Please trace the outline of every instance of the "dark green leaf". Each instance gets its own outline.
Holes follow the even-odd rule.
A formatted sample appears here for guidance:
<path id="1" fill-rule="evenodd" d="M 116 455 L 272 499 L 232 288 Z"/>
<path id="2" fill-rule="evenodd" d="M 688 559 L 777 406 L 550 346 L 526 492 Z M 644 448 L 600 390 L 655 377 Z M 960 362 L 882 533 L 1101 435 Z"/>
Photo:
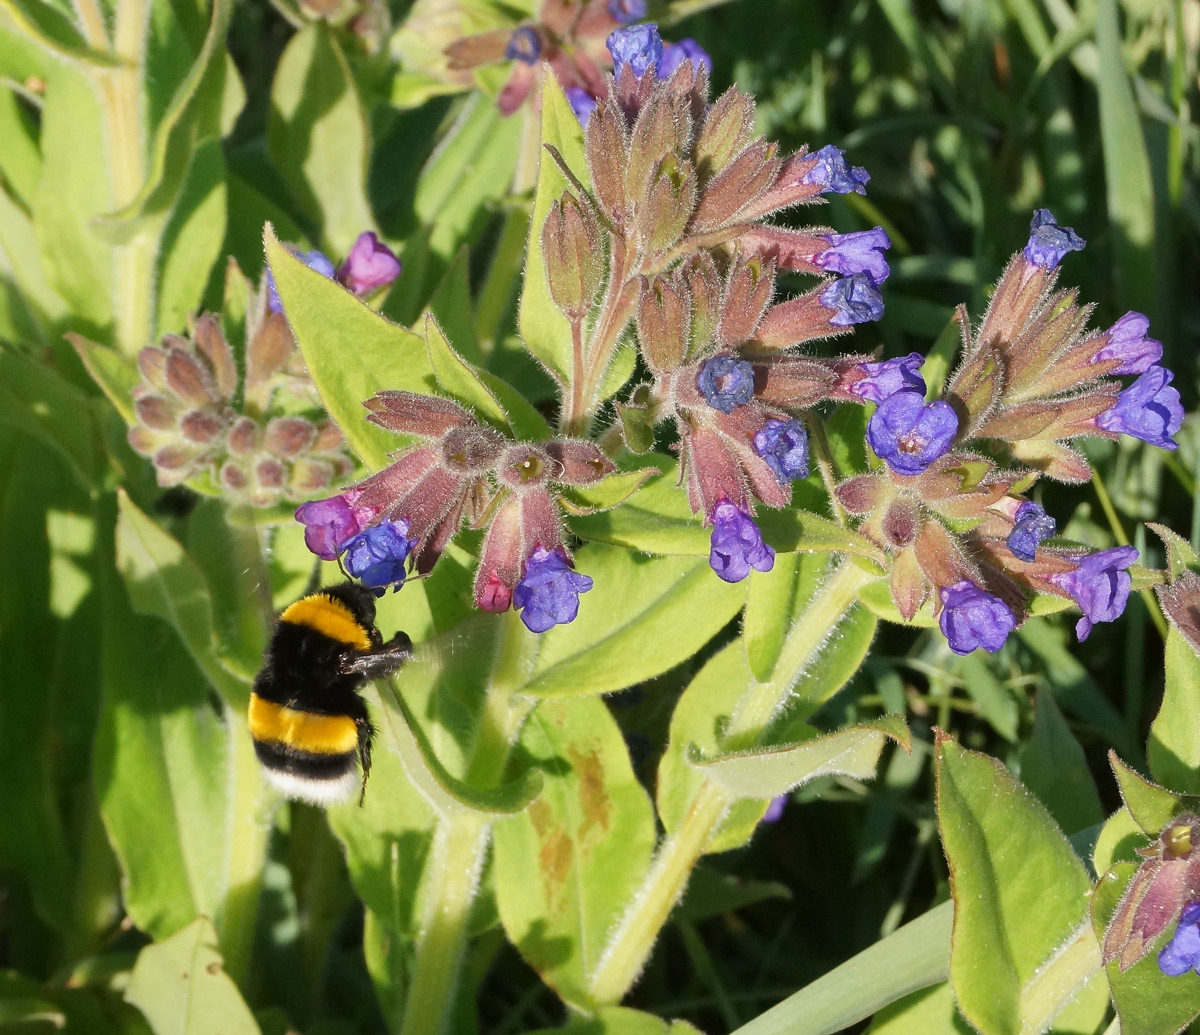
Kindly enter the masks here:
<path id="1" fill-rule="evenodd" d="M 1168 632 L 1165 649 L 1165 684 L 1162 706 L 1151 727 L 1147 747 L 1147 756 L 1151 772 L 1157 781 L 1173 790 L 1190 794 L 1200 794 L 1200 658 L 1177 630 L 1172 627 Z"/>
<path id="2" fill-rule="evenodd" d="M 1077 832 L 1099 823 L 1105 816 L 1082 748 L 1049 693 L 1041 690 L 1036 697 L 1034 725 L 1032 735 L 1019 751 L 1021 781 L 1046 805 L 1054 819 L 1064 831 Z"/>

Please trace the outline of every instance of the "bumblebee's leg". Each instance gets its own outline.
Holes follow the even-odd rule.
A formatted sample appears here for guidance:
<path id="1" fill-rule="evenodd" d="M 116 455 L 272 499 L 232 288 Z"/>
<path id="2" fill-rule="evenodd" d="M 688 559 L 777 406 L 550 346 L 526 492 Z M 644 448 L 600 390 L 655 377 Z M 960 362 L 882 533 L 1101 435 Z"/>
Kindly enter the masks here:
<path id="1" fill-rule="evenodd" d="M 364 716 L 357 719 L 356 724 L 358 732 L 358 747 L 362 776 L 362 781 L 358 806 L 362 807 L 365 796 L 365 790 L 371 767 L 372 747 L 375 730 L 369 719 Z"/>
<path id="2" fill-rule="evenodd" d="M 397 671 L 412 655 L 412 644 L 410 638 L 404 632 L 399 632 L 378 650 L 358 653 L 346 660 L 341 667 L 343 672 L 359 674 L 369 679 L 383 678 Z"/>

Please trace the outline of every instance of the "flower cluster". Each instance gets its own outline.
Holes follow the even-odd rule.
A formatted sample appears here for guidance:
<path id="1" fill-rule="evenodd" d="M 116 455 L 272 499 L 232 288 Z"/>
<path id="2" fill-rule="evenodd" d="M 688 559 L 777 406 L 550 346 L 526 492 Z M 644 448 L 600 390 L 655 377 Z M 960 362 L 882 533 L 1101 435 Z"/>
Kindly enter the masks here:
<path id="1" fill-rule="evenodd" d="M 364 298 L 392 283 L 401 273 L 401 264 L 393 252 L 369 230 L 359 235 L 343 263 L 337 269 L 324 253 L 316 249 L 305 251 L 292 249 L 294 254 L 308 267 L 341 284 L 353 293 Z M 266 289 L 267 307 L 271 313 L 283 313 L 283 306 L 276 289 L 273 273 L 268 265 L 266 272 Z"/>
<path id="2" fill-rule="evenodd" d="M 1056 523 L 1040 504 L 1023 496 L 1040 476 L 1079 482 L 1090 477 L 1090 467 L 1069 442 L 1080 437 L 1129 435 L 1170 450 L 1183 417 L 1177 391 L 1169 387 L 1172 374 L 1160 366 L 1161 344 L 1147 337 L 1148 319 L 1130 312 L 1105 332 L 1086 333 L 1089 307 L 1077 308 L 1074 291 L 1054 291 L 1058 265 L 1067 253 L 1084 248 L 1084 241 L 1070 228 L 1060 227 L 1047 210 L 1036 212 L 1027 246 L 1010 260 L 977 333 L 967 336 L 964 314 L 964 355 L 942 398 L 928 401 L 918 353 L 881 362 L 858 362 L 843 369 L 839 389 L 874 408 L 867 425 L 867 441 L 883 466 L 875 473 L 851 477 L 836 489 L 842 506 L 862 519 L 861 530 L 892 555 L 890 578 L 893 601 L 907 620 L 929 599 L 952 651 L 998 650 L 1027 613 L 1029 592 L 1053 594 L 1072 600 L 1084 612 L 1075 629 L 1082 641 L 1095 623 L 1115 620 L 1123 611 L 1132 585 L 1128 569 L 1139 557 L 1131 546 L 1086 555 L 1078 550 L 1042 545 L 1056 533 Z M 997 447 L 1017 463 L 1003 470 L 993 458 Z M 1137 376 L 1126 386 L 1118 376 Z"/>

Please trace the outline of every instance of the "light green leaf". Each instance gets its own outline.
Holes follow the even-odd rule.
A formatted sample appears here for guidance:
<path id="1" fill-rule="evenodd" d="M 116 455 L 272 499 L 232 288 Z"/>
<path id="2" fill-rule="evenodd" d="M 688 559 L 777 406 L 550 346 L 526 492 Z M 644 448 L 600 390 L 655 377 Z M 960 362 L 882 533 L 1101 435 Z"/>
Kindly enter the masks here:
<path id="1" fill-rule="evenodd" d="M 135 422 L 132 395 L 133 389 L 140 380 L 140 375 L 135 365 L 115 350 L 99 344 L 70 331 L 66 337 L 75 349 L 84 366 L 118 413 L 129 425 Z"/>
<path id="2" fill-rule="evenodd" d="M 1091 882 L 1084 867 L 1044 807 L 993 758 L 965 750 L 941 734 L 935 752 L 939 825 L 950 870 L 955 917 L 951 959 L 951 979 L 960 1010 L 983 1035 L 1035 1035 L 1046 1030 L 1063 1007 L 1080 992 L 1100 966 L 1099 947 L 1086 917 L 1086 901 Z"/>
<path id="3" fill-rule="evenodd" d="M 1174 817 L 1184 812 L 1196 812 L 1200 807 L 1200 798 L 1179 795 L 1148 780 L 1122 762 L 1115 752 L 1109 751 L 1109 761 L 1127 810 L 1132 818 L 1147 836 L 1156 837 Z"/>
<path id="4" fill-rule="evenodd" d="M 7 298 L 8 313 L 0 312 L 0 333 L 15 341 L 38 341 L 48 345 L 66 318 L 66 308 L 62 300 L 48 284 L 38 251 L 35 227 L 25 208 L 0 185 L 0 289 Z M 0 135 L 7 131 L 0 125 Z M 32 187 L 36 196 L 36 180 Z M 40 180 L 40 155 L 38 175 Z"/>
<path id="5" fill-rule="evenodd" d="M 957 1010 L 949 981 L 912 993 L 886 1006 L 876 1013 L 868 1030 L 869 1035 L 973 1035 L 974 1031 Z"/>
<path id="6" fill-rule="evenodd" d="M 477 373 L 455 350 L 446 337 L 434 316 L 430 313 L 426 318 L 424 326 L 425 340 L 429 361 L 438 384 L 444 393 L 472 410 L 478 418 L 505 432 L 509 429 L 507 415 L 494 396 L 482 382 Z"/>
<path id="7" fill-rule="evenodd" d="M 1146 526 L 1162 539 L 1167 554 L 1169 581 L 1173 582 L 1188 570 L 1200 570 L 1200 557 L 1188 541 L 1164 525 L 1148 522 Z"/>
<path id="8" fill-rule="evenodd" d="M 1165 685 L 1162 705 L 1151 727 L 1147 747 L 1147 756 L 1152 774 L 1158 782 L 1176 791 L 1192 794 L 1200 794 L 1200 659 L 1184 637 L 1174 628 L 1169 628 L 1165 649 Z"/>
<path id="9" fill-rule="evenodd" d="M 697 1028 L 684 1021 L 678 1020 L 668 1022 L 652 1014 L 624 1007 L 611 1006 L 600 1008 L 594 1015 L 585 1017 L 573 1016 L 564 1027 L 528 1032 L 524 1035 L 701 1035 Z"/>
<path id="10" fill-rule="evenodd" d="M 388 454 L 402 445 L 396 436 L 366 421 L 362 402 L 381 390 L 394 388 L 433 394 L 435 385 L 423 339 L 390 322 L 333 281 L 308 268 L 279 243 L 269 225 L 264 232 L 266 252 L 286 313 L 310 374 L 330 414 L 358 456 L 374 471 L 386 465 Z"/>
<path id="11" fill-rule="evenodd" d="M 706 755 L 693 745 L 689 751 L 689 763 L 739 798 L 770 799 L 821 776 L 843 775 L 858 779 L 869 779 L 873 777 L 885 741 L 890 738 L 900 744 L 907 750 L 911 749 L 911 736 L 903 719 L 897 716 L 886 716 L 877 720 L 823 735 L 812 729 L 810 737 L 802 742 L 712 756 Z"/>
<path id="12" fill-rule="evenodd" d="M 624 503 L 637 493 L 651 479 L 660 474 L 657 468 L 647 467 L 628 472 L 617 472 L 589 485 L 564 487 L 560 499 L 568 511 L 583 515 L 616 507 Z"/>
<path id="13" fill-rule="evenodd" d="M 622 734 L 603 702 L 592 697 L 573 700 L 543 702 L 528 720 L 520 743 L 535 765 L 545 767 L 545 785 L 540 799 L 527 811 L 495 825 L 495 878 L 498 907 L 507 935 L 528 962 L 566 1002 L 581 1009 L 590 1006 L 586 985 L 609 935 L 647 872 L 656 837 L 653 813 L 649 799 L 634 774 Z"/>
<path id="14" fill-rule="evenodd" d="M 119 67 L 120 61 L 114 55 L 88 47 L 75 25 L 56 7 L 38 0 L 0 0 L 0 8 L 23 35 L 33 41 L 49 55 L 56 58 L 65 58 L 77 63 L 108 69 Z"/>
<path id="15" fill-rule="evenodd" d="M 201 915 L 173 936 L 157 944 L 148 945 L 139 953 L 126 990 L 126 999 L 141 1010 L 156 1035 L 257 1035 L 260 1030 L 234 982 L 224 971 L 215 931 L 210 920 Z"/>
<path id="16" fill-rule="evenodd" d="M 570 343 L 572 339 L 569 322 L 554 303 L 550 293 L 541 241 L 543 226 L 553 204 L 570 184 L 545 149 L 547 145 L 555 147 L 578 180 L 586 186 L 591 182 L 584 151 L 582 128 L 555 76 L 548 75 L 543 78 L 541 137 L 542 144 L 532 218 L 530 223 L 525 282 L 519 309 L 518 327 L 526 346 L 559 381 L 565 382 L 571 371 Z"/>
<path id="17" fill-rule="evenodd" d="M 576 556 L 578 571 L 593 578 L 595 588 L 580 597 L 580 620 L 555 627 L 540 637 L 540 649 L 534 669 L 520 693 L 538 697 L 576 697 L 619 690 L 652 677 L 689 658 L 739 612 L 746 598 L 746 582 L 730 585 L 716 578 L 706 561 L 681 558 L 647 558 L 601 544 L 587 544 Z"/>
<path id="18" fill-rule="evenodd" d="M 452 342 L 459 356 L 468 363 L 478 367 L 484 362 L 476 335 L 471 292 L 469 250 L 465 244 L 456 253 L 452 262 L 429 299 L 426 308 L 426 315 L 433 314 L 448 340 Z M 425 321 L 418 321 L 422 327 Z"/>
<path id="19" fill-rule="evenodd" d="M 801 554 L 777 555 L 773 570 L 751 580 L 743 625 L 743 636 L 746 643 L 747 659 L 755 679 L 761 682 L 768 680 L 773 672 L 789 628 L 797 611 L 811 594 L 825 566 L 823 559 Z"/>
<path id="20" fill-rule="evenodd" d="M 1105 815 L 1082 748 L 1063 717 L 1051 694 L 1041 690 L 1036 697 L 1034 725 L 1032 735 L 1019 749 L 1021 781 L 1046 805 L 1054 819 L 1064 831 L 1078 832 L 1101 822 Z"/>
<path id="21" fill-rule="evenodd" d="M 371 144 L 368 125 L 350 69 L 338 43 L 324 21 L 314 21 L 292 37 L 279 61 L 271 91 L 271 113 L 267 136 L 270 156 L 296 202 L 320 228 L 323 244 L 332 250 L 334 260 L 346 255 L 359 233 L 376 227 L 366 196 L 366 179 Z"/>
<path id="22" fill-rule="evenodd" d="M 955 659 L 953 670 L 961 677 L 968 694 L 978 708 L 979 716 L 999 734 L 1010 742 L 1017 742 L 1019 716 L 1016 702 L 1013 696 L 998 679 L 983 652 L 976 651 L 966 656 Z"/>

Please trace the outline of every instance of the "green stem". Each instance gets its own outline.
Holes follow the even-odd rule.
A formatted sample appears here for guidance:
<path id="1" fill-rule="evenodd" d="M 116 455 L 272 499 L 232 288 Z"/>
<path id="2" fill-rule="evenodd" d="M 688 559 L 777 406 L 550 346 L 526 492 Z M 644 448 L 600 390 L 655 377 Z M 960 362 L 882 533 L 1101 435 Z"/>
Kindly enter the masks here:
<path id="1" fill-rule="evenodd" d="M 682 893 L 693 870 L 736 797 L 707 777 L 700 785 L 680 824 L 661 844 L 646 878 L 614 931 L 589 982 L 590 998 L 597 1004 L 617 1003 L 628 991 L 642 970 L 661 930 Z M 757 744 L 771 719 L 786 701 L 793 686 L 855 604 L 859 588 L 874 577 L 850 561 L 844 561 L 829 576 L 800 617 L 793 623 L 770 681 L 752 684 L 744 693 L 733 713 L 723 746 L 730 751 L 745 750 Z"/>

